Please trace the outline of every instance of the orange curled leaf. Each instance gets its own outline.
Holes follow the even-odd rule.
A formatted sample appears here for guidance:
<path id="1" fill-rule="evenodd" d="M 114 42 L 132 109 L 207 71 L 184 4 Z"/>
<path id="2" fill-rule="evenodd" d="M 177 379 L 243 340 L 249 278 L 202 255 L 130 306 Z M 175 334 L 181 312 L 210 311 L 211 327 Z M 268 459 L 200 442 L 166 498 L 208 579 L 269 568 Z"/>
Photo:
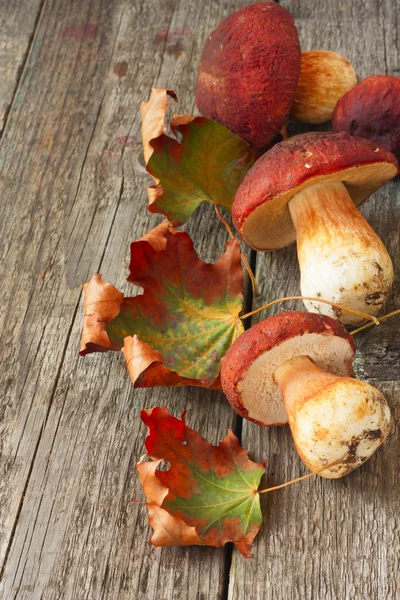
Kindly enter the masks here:
<path id="1" fill-rule="evenodd" d="M 124 345 L 122 352 L 125 358 L 128 371 L 133 385 L 138 388 L 157 387 L 161 386 L 168 387 L 181 387 L 186 386 L 209 387 L 210 389 L 221 390 L 220 376 L 209 386 L 205 385 L 200 379 L 182 377 L 175 372 L 168 369 L 163 363 L 162 355 L 135 335 L 124 338 Z"/>
<path id="2" fill-rule="evenodd" d="M 102 277 L 99 273 L 92 277 L 90 281 L 83 286 L 84 292 L 84 321 L 81 340 L 81 355 L 96 351 L 99 352 L 106 351 L 112 347 L 106 329 L 106 323 L 114 318 L 119 314 L 121 305 L 124 299 L 123 293 L 109 283 L 102 281 Z"/>
<path id="3" fill-rule="evenodd" d="M 168 106 L 168 96 L 172 97 L 176 102 L 177 99 L 176 94 L 171 90 L 153 88 L 150 100 L 141 102 L 142 133 L 142 137 L 145 162 L 147 163 L 154 149 L 149 145 L 151 140 L 160 136 L 161 134 L 166 132 L 165 116 Z"/>
<path id="4" fill-rule="evenodd" d="M 179 127 L 190 123 L 197 118 L 197 117 L 193 115 L 179 114 L 173 114 L 170 124 L 171 129 L 175 135 L 179 132 Z"/>
<path id="5" fill-rule="evenodd" d="M 231 431 L 218 446 L 213 446 L 193 430 L 186 426 L 183 414 L 181 420 L 171 416 L 166 407 L 141 411 L 141 418 L 148 427 L 148 435 L 145 442 L 148 455 L 154 461 L 149 463 L 139 461 L 138 468 L 149 511 L 149 521 L 155 532 L 151 540 L 154 546 L 198 544 L 219 547 L 232 540 L 243 555 L 251 557 L 250 546 L 259 529 L 262 520 L 259 499 L 258 486 L 265 469 L 266 461 L 258 464 L 250 460 L 246 450 L 240 447 L 238 440 Z M 166 471 L 157 470 L 162 460 L 167 460 L 171 467 Z M 185 530 L 184 525 L 191 528 Z"/>
<path id="6" fill-rule="evenodd" d="M 162 459 L 146 462 L 146 455 L 143 455 L 137 465 L 138 473 L 147 502 L 161 504 L 168 492 L 168 489 L 154 476 L 162 461 Z"/>
<path id="7" fill-rule="evenodd" d="M 166 250 L 167 244 L 167 233 L 169 232 L 170 228 L 166 220 L 162 222 L 152 230 L 143 236 L 139 241 L 145 241 L 149 243 L 153 249 L 157 252 L 164 250 Z"/>

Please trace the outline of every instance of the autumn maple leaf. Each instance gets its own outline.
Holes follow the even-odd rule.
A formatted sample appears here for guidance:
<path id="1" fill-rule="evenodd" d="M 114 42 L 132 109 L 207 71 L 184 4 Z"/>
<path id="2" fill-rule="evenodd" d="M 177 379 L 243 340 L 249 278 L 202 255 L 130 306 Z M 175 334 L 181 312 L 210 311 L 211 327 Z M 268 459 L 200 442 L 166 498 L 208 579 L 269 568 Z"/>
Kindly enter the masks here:
<path id="1" fill-rule="evenodd" d="M 122 349 L 135 387 L 191 385 L 219 388 L 220 362 L 233 342 L 244 330 L 239 315 L 242 308 L 242 274 L 239 243 L 236 239 L 228 242 L 226 251 L 215 264 L 206 264 L 196 255 L 191 238 L 187 233 L 170 229 L 165 221 L 140 240 L 132 244 L 129 281 L 143 288 L 143 294 L 132 297 L 126 297 L 112 285 L 102 281 L 101 275 L 96 275 L 85 285 L 84 322 L 80 355 Z"/>
<path id="2" fill-rule="evenodd" d="M 229 429 L 228 436 L 217 446 L 213 446 L 185 424 L 184 413 L 181 420 L 170 415 L 166 407 L 159 407 L 141 412 L 141 418 L 148 427 L 148 433 L 145 443 L 148 455 L 154 461 L 148 462 L 140 461 L 137 466 L 145 495 L 149 512 L 149 522 L 154 531 L 151 541 L 155 546 L 200 545 L 222 546 L 231 540 L 244 556 L 251 556 L 250 547 L 260 527 L 262 519 L 258 489 L 261 478 L 265 471 L 266 461 L 259 463 L 252 462 L 234 434 Z M 170 468 L 166 471 L 157 470 L 163 460 L 168 461 Z"/>
<path id="3" fill-rule="evenodd" d="M 175 138 L 166 135 L 165 115 L 168 105 L 168 96 L 177 99 L 173 91 L 162 89 L 153 89 L 150 101 L 142 103 L 142 134 L 145 159 L 148 171 L 157 184 L 148 188 L 150 212 L 164 214 L 173 225 L 180 225 L 186 222 L 202 202 L 219 204 L 230 210 L 237 189 L 259 154 L 249 151 L 249 144 L 225 127 L 207 118 L 187 115 L 174 115 L 170 122 L 170 126 Z"/>

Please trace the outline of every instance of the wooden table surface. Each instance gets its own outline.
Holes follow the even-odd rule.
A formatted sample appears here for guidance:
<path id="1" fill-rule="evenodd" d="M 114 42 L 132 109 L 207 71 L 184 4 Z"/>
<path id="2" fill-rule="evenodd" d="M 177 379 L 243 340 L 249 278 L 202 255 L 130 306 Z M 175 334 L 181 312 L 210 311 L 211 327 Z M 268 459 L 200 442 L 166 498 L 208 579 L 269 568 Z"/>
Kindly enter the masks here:
<path id="1" fill-rule="evenodd" d="M 400 382 L 400 324 L 397 318 L 358 336 L 357 373 L 385 392 L 395 417 L 390 437 L 369 462 L 353 474 L 337 482 L 315 478 L 262 498 L 263 525 L 254 545 L 254 559 L 245 559 L 229 545 L 222 549 L 201 547 L 154 549 L 148 541 L 151 534 L 145 508 L 131 500 L 142 497 L 135 465 L 143 450 L 145 428 L 138 417 L 139 409 L 165 404 L 176 416 L 188 408 L 188 423 L 215 444 L 225 436 L 228 426 L 235 430 L 255 461 L 270 457 L 264 488 L 305 473 L 285 428 L 265 430 L 236 418 L 221 393 L 192 388 L 133 390 L 120 354 L 77 357 L 82 319 L 82 284 L 97 272 L 126 292 L 129 245 L 161 220 L 146 211 L 148 178 L 142 163 L 139 106 L 154 86 L 175 89 L 179 99 L 176 111 L 192 113 L 197 65 L 205 38 L 222 18 L 249 2 L 239 0 L 0 0 L 0 254 L 1 398 L 0 479 L 1 599 L 29 600 L 146 600 L 261 600 L 383 600 L 400 598 L 399 440 Z M 353 63 L 360 79 L 375 73 L 400 74 L 400 0 L 281 0 L 295 17 L 303 50 L 320 47 L 344 53 Z M 389 249 L 397 276 L 390 310 L 400 306 L 400 183 L 392 181 L 368 201 L 362 211 Z M 263 301 L 299 291 L 295 246 L 277 253 L 252 256 Z M 227 234 L 206 205 L 187 226 L 203 259 L 213 262 L 222 252 Z M 293 303 L 275 310 L 300 306 Z"/>

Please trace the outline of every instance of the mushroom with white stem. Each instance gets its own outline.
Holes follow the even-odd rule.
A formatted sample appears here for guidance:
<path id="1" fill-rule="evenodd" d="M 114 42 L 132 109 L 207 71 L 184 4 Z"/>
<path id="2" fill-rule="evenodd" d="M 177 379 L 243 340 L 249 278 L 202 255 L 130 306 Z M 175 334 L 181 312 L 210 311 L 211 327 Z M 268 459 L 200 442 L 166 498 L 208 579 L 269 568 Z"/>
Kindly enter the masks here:
<path id="1" fill-rule="evenodd" d="M 256 250 L 271 251 L 287 246 L 297 239 L 297 247 L 301 277 L 301 292 L 303 296 L 318 297 L 375 316 L 379 313 L 390 294 L 394 275 L 392 263 L 385 246 L 361 214 L 356 208 L 375 191 L 398 173 L 398 164 L 394 155 L 366 139 L 355 138 L 345 133 L 306 133 L 285 140 L 263 155 L 249 171 L 237 191 L 232 209 L 233 222 L 245 242 Z M 306 309 L 340 319 L 343 324 L 358 325 L 364 318 L 315 302 L 306 301 Z"/>
<path id="2" fill-rule="evenodd" d="M 223 390 L 233 408 L 242 416 L 263 426 L 282 425 L 289 423 L 297 451 L 307 467 L 326 478 L 337 478 L 342 477 L 362 464 L 372 455 L 389 433 L 391 420 L 390 411 L 383 395 L 374 387 L 352 377 L 352 362 L 354 354 L 354 341 L 341 324 L 326 316 L 302 312 L 288 312 L 273 316 L 250 328 L 236 340 L 222 361 L 221 380 Z"/>

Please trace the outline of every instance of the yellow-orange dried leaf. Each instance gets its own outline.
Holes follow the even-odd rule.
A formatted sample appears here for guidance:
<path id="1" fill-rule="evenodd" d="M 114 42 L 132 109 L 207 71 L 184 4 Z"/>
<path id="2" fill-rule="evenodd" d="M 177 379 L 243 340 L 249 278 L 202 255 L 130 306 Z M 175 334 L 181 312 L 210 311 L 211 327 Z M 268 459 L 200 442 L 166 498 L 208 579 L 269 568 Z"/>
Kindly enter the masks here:
<path id="1" fill-rule="evenodd" d="M 151 231 L 143 236 L 140 241 L 147 241 L 154 249 L 157 252 L 161 251 L 166 249 L 167 245 L 167 239 L 166 234 L 171 230 L 166 220 L 165 220 L 157 226 Z"/>
<path id="2" fill-rule="evenodd" d="M 153 153 L 153 149 L 150 144 L 151 140 L 159 136 L 166 131 L 165 116 L 168 106 L 168 95 L 176 100 L 176 94 L 171 90 L 153 88 L 150 100 L 141 102 L 142 132 L 142 137 L 145 162 L 147 163 Z"/>
<path id="3" fill-rule="evenodd" d="M 172 515 L 160 506 L 168 493 L 168 488 L 156 477 L 156 472 L 162 461 L 162 459 L 149 462 L 144 462 L 145 456 L 136 464 L 143 490 L 147 500 L 146 505 L 148 512 L 148 521 L 154 532 L 150 540 L 153 545 L 157 547 L 164 546 L 189 545 L 201 545 L 202 541 L 196 531 L 196 528 L 187 524 L 182 520 Z"/>
<path id="4" fill-rule="evenodd" d="M 101 347 L 105 349 L 112 347 L 106 331 L 106 323 L 114 318 L 119 314 L 121 305 L 124 299 L 124 294 L 111 284 L 103 281 L 100 273 L 92 276 L 91 280 L 83 286 L 84 292 L 84 321 L 81 340 L 81 352 L 86 350 L 88 343 L 94 347 Z"/>
<path id="5" fill-rule="evenodd" d="M 155 547 L 168 546 L 174 546 L 201 545 L 202 541 L 196 531 L 196 528 L 188 525 L 180 519 L 173 516 L 165 510 L 161 508 L 156 504 L 147 503 L 148 513 L 148 519 L 150 526 L 155 530 L 150 540 Z"/>

